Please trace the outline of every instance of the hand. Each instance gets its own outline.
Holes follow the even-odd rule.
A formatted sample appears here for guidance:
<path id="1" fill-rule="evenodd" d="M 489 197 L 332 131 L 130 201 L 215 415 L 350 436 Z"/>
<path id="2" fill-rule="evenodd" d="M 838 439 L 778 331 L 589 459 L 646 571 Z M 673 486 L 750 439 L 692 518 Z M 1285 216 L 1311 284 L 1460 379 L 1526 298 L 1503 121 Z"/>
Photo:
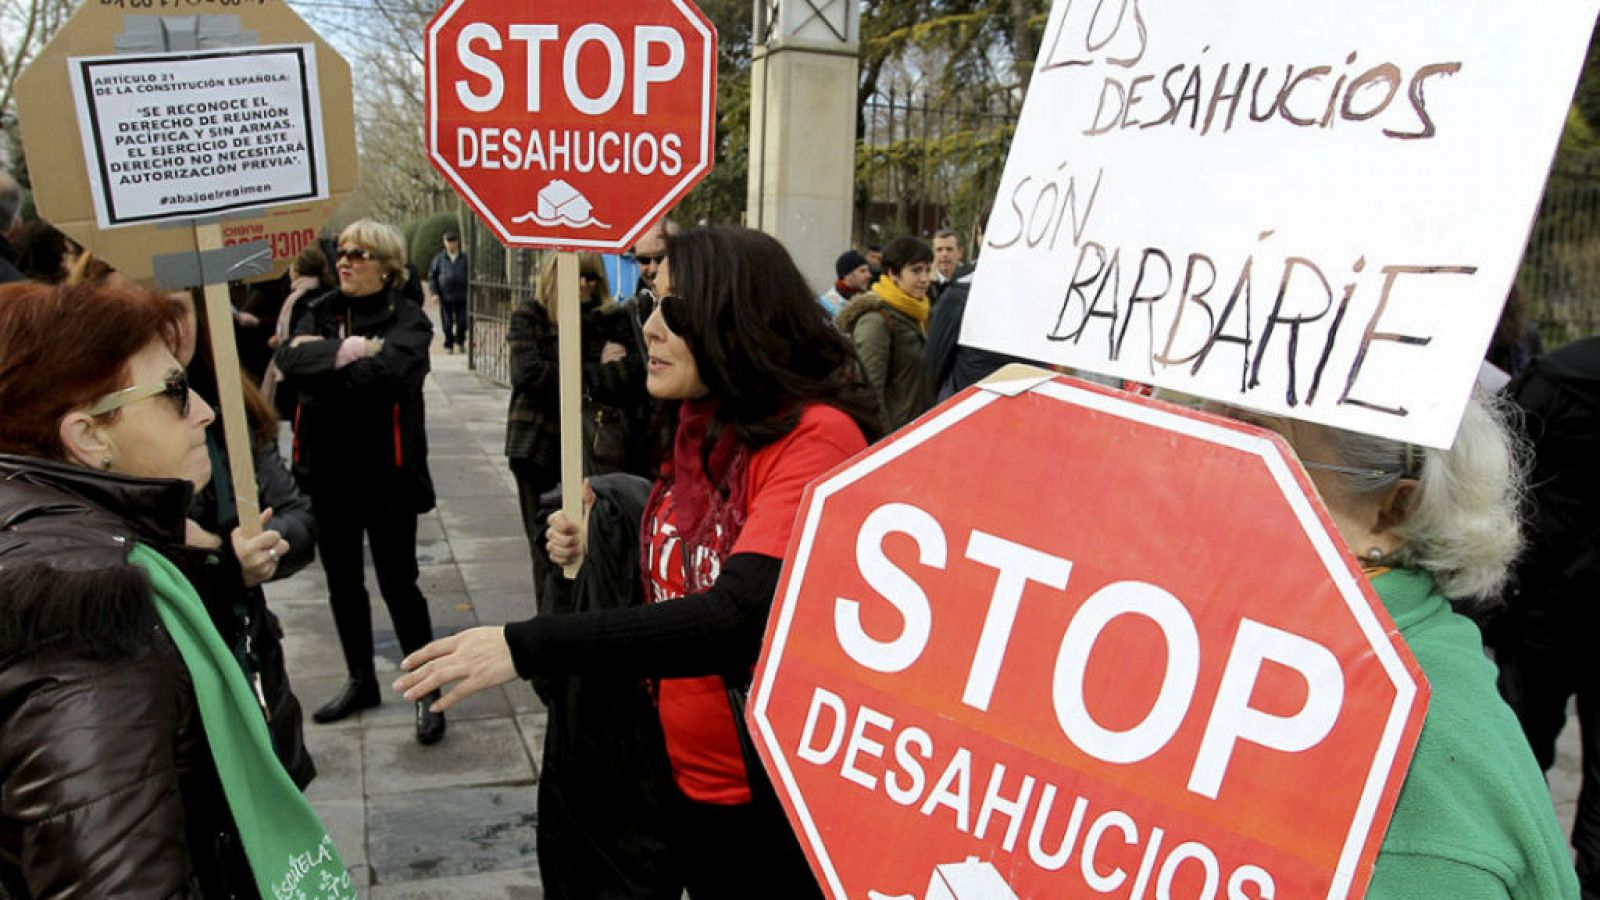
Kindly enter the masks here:
<path id="1" fill-rule="evenodd" d="M 378 355 L 381 351 L 384 345 L 384 340 L 381 338 L 367 338 L 365 341 L 364 356 L 369 358 Z"/>
<path id="2" fill-rule="evenodd" d="M 600 363 L 605 364 L 625 359 L 628 355 L 627 347 L 617 342 L 608 341 L 603 345 L 600 357 Z"/>
<path id="3" fill-rule="evenodd" d="M 293 337 L 290 341 L 290 347 L 293 348 L 315 341 L 324 340 L 321 336 L 306 334 Z"/>
<path id="4" fill-rule="evenodd" d="M 192 519 L 185 519 L 185 545 L 205 549 L 216 549 L 221 547 L 222 543 L 221 538 L 207 530 Z"/>
<path id="5" fill-rule="evenodd" d="M 401 692 L 407 701 L 413 702 L 451 682 L 455 683 L 429 708 L 435 712 L 444 712 L 473 693 L 507 683 L 517 677 L 503 626 L 471 628 L 452 636 L 436 640 L 404 659 L 400 665 L 407 673 L 393 683 L 394 689 Z"/>
<path id="6" fill-rule="evenodd" d="M 594 492 L 586 478 L 583 488 L 582 523 L 572 523 L 563 511 L 558 510 L 550 515 L 547 521 L 547 554 L 552 563 L 562 567 L 582 561 L 589 514 L 595 502 Z"/>
<path id="7" fill-rule="evenodd" d="M 245 586 L 250 589 L 270 580 L 277 569 L 280 558 L 290 550 L 290 545 L 279 532 L 265 528 L 272 515 L 272 509 L 268 508 L 261 511 L 260 524 L 264 530 L 252 537 L 244 537 L 242 529 L 236 528 L 230 536 L 235 555 L 239 562 Z"/>
<path id="8" fill-rule="evenodd" d="M 281 343 L 281 338 L 275 334 L 268 337 L 267 346 L 271 349 L 276 349 Z"/>

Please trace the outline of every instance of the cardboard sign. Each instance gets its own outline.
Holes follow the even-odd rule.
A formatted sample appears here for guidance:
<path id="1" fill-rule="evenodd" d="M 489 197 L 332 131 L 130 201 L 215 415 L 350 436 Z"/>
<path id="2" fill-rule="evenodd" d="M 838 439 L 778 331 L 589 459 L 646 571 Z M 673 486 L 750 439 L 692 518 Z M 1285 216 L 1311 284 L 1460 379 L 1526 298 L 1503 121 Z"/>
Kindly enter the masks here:
<path id="1" fill-rule="evenodd" d="M 506 244 L 573 250 L 623 251 L 710 171 L 713 161 L 717 53 L 715 28 L 690 0 L 596 0 L 580 4 L 530 4 L 508 0 L 454 0 L 438 11 L 427 30 L 427 137 L 431 162 Z"/>
<path id="2" fill-rule="evenodd" d="M 201 53 L 108 56 L 68 59 L 79 121 L 98 222 L 104 228 L 326 198 L 327 177 L 314 46 L 303 44 Z"/>
<path id="3" fill-rule="evenodd" d="M 972 388 L 812 485 L 802 504 L 747 711 L 757 746 L 820 880 L 833 898 L 1016 897 L 1358 897 L 1363 893 L 1425 716 L 1427 683 L 1285 443 L 1269 432 L 1067 378 L 1034 377 L 1009 396 Z"/>
<path id="4" fill-rule="evenodd" d="M 18 109 L 38 213 L 81 245 L 132 278 L 170 289 L 281 274 L 355 187 L 356 154 L 351 79 L 348 64 L 282 0 L 238 4 L 232 0 L 183 0 L 182 15 L 127 11 L 124 0 L 89 0 L 78 8 L 18 79 Z M 201 254 L 191 218 L 202 214 L 221 218 L 223 252 Z M 236 132 L 224 138 L 204 132 L 194 141 L 181 140 L 163 121 L 193 119 L 192 130 L 229 126 Z M 268 105 L 167 115 L 167 108 L 259 98 Z M 196 165 L 147 167 L 158 149 L 181 151 L 161 157 L 214 158 Z M 168 179 L 173 172 L 217 168 L 224 153 L 239 170 Z M 243 116 L 253 110 L 272 110 L 272 118 L 224 123 L 224 115 Z M 305 151 L 290 150 L 293 165 L 258 168 L 261 163 L 283 163 L 282 146 L 298 146 L 304 134 Z M 151 144 L 116 141 L 116 137 L 165 135 Z M 94 94 L 94 77 L 107 81 L 110 94 Z M 135 180 L 160 171 L 161 182 Z M 182 83 L 187 89 L 176 93 L 163 86 Z M 199 119 L 209 115 L 219 120 L 201 126 Z M 281 205 L 261 207 L 268 196 Z"/>
<path id="5" fill-rule="evenodd" d="M 1056 0 L 991 216 L 962 333 L 962 343 L 1158 385 L 1259 410 L 1434 446 L 1449 445 L 1520 258 L 1596 16 L 1595 0 L 1563 0 L 1531 6 L 1511 0 L 1287 4 L 1265 0 Z"/>

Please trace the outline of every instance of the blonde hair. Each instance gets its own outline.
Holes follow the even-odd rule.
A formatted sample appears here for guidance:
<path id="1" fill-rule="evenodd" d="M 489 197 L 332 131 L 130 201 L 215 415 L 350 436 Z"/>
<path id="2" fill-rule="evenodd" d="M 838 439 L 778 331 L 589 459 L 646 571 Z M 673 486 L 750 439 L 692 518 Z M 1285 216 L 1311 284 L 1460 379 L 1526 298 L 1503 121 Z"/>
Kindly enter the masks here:
<path id="1" fill-rule="evenodd" d="M 360 219 L 350 224 L 339 234 L 338 243 L 342 245 L 347 243 L 354 244 L 370 252 L 385 276 L 386 283 L 392 286 L 404 285 L 409 275 L 406 269 L 407 255 L 404 240 L 398 231 L 390 225 L 369 219 Z"/>
<path id="2" fill-rule="evenodd" d="M 556 271 L 557 253 L 548 253 L 544 258 L 537 281 L 536 296 L 538 303 L 545 311 L 551 323 L 557 322 L 557 286 Z M 601 257 L 597 253 L 583 252 L 578 254 L 580 274 L 591 274 L 596 278 L 601 299 L 601 309 L 607 309 L 616 304 L 610 293 L 609 284 Z"/>

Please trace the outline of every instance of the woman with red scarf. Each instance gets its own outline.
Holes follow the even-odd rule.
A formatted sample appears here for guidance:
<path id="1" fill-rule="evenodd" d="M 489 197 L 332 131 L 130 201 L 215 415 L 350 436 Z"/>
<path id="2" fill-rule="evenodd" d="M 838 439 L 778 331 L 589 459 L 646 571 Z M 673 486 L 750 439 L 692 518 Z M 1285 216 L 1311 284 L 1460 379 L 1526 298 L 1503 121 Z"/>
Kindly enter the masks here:
<path id="1" fill-rule="evenodd" d="M 805 485 L 865 448 L 876 431 L 876 400 L 848 339 L 832 326 L 783 246 L 766 234 L 742 228 L 712 226 L 671 236 L 656 285 L 661 299 L 645 325 L 648 391 L 661 403 L 657 478 L 641 526 L 644 605 L 477 628 L 436 642 L 406 658 L 397 687 L 410 699 L 456 682 L 436 705 L 443 710 L 479 689 L 541 674 L 633 674 L 655 680 L 657 705 L 674 781 L 680 793 L 678 832 L 685 883 L 693 900 L 739 897 L 818 897 L 819 890 L 759 768 L 747 768 L 729 689 L 746 686 L 761 643 L 789 537 Z M 579 557 L 580 529 L 557 513 L 548 532 L 548 554 L 558 565 Z"/>

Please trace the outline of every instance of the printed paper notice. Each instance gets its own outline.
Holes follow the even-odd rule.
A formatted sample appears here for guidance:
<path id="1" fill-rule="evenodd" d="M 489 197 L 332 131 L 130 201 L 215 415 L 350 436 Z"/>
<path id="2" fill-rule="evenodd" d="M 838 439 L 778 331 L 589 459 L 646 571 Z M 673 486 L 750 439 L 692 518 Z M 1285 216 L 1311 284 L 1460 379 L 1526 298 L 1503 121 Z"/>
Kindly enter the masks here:
<path id="1" fill-rule="evenodd" d="M 207 52 L 72 58 L 68 62 L 99 226 L 107 228 L 326 198 L 328 190 L 314 47 L 302 44 Z"/>

